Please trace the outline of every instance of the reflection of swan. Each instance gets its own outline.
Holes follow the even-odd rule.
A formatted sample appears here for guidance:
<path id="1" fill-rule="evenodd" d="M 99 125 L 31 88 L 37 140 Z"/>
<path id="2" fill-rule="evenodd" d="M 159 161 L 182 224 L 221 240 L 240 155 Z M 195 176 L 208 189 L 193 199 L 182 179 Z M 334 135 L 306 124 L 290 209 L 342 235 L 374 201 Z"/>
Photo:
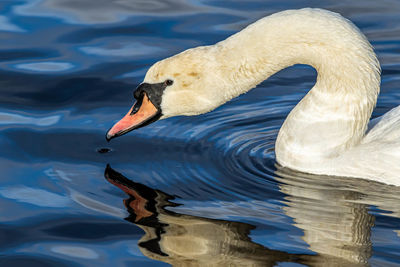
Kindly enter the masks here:
<path id="1" fill-rule="evenodd" d="M 370 124 L 375 126 L 366 133 L 368 122 L 379 92 L 380 76 L 380 67 L 372 48 L 366 38 L 352 23 L 335 13 L 318 9 L 302 9 L 281 12 L 261 19 L 240 32 L 215 45 L 190 49 L 170 58 L 158 62 L 149 69 L 143 82 L 135 92 L 136 104 L 121 121 L 114 125 L 107 135 L 108 140 L 159 119 L 180 115 L 194 115 L 208 112 L 237 96 L 249 90 L 276 72 L 294 64 L 308 64 L 314 67 L 318 72 L 317 82 L 311 90 L 290 113 L 281 128 L 275 146 L 277 161 L 283 166 L 305 172 L 330 175 L 367 178 L 400 186 L 400 108 L 395 108 L 378 120 Z"/>
<path id="2" fill-rule="evenodd" d="M 309 174 L 300 174 L 287 169 L 278 167 L 276 179 L 284 183 L 280 185 L 280 191 L 286 194 L 287 205 L 284 209 L 286 214 L 294 219 L 296 226 L 304 230 L 303 240 L 310 245 L 310 249 L 322 255 L 333 256 L 354 264 L 368 265 L 368 260 L 372 253 L 371 228 L 374 224 L 375 218 L 369 211 L 371 205 L 375 206 L 384 211 L 390 211 L 384 216 L 391 216 L 400 220 L 400 188 L 371 181 L 352 178 L 318 176 Z M 398 232 L 399 228 L 393 231 Z"/>
<path id="3" fill-rule="evenodd" d="M 400 219 L 400 192 L 398 187 L 388 186 L 365 180 L 338 177 L 328 180 L 324 176 L 299 175 L 286 169 L 279 169 L 278 174 L 284 178 L 276 177 L 283 182 L 280 186 L 280 191 L 286 194 L 284 209 L 285 214 L 293 218 L 296 226 L 304 231 L 303 239 L 317 255 L 307 255 L 291 254 L 266 248 L 251 241 L 248 236 L 249 232 L 253 227 L 249 224 L 212 219 L 176 213 L 165 209 L 177 205 L 169 201 L 174 197 L 130 180 L 108 167 L 105 172 L 106 179 L 130 196 L 123 202 L 130 214 L 127 220 L 141 227 L 145 232 L 139 243 L 140 250 L 148 257 L 170 263 L 176 266 L 184 265 L 195 266 L 210 266 L 211 262 L 217 266 L 275 266 L 276 262 L 290 261 L 313 266 L 367 266 L 372 249 L 370 237 L 375 218 L 368 212 L 370 204 L 393 213 L 385 215 Z M 244 218 L 249 210 L 244 209 L 239 211 Z M 386 192 L 386 197 L 382 197 L 382 192 Z M 264 218 L 269 218 L 267 212 Z"/>
<path id="4" fill-rule="evenodd" d="M 139 240 L 139 247 L 143 254 L 150 258 L 166 262 L 176 266 L 276 266 L 277 262 L 304 262 L 315 257 L 309 255 L 298 255 L 269 249 L 251 241 L 248 235 L 253 226 L 243 223 L 211 219 L 181 214 L 166 210 L 165 207 L 177 205 L 169 201 L 174 198 L 160 191 L 152 189 L 141 184 L 131 181 L 107 166 L 105 173 L 106 179 L 130 196 L 124 203 L 130 215 L 127 220 L 137 225 L 145 231 L 145 235 Z"/>

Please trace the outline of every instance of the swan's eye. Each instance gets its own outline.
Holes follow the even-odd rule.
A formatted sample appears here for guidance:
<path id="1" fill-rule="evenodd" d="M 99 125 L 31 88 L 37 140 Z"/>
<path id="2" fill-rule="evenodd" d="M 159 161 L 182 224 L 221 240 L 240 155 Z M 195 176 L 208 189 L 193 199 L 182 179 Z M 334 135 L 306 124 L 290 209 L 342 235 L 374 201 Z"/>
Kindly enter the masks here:
<path id="1" fill-rule="evenodd" d="M 169 80 L 167 80 L 164 82 L 166 86 L 171 86 L 173 84 L 173 80 L 167 79 Z"/>

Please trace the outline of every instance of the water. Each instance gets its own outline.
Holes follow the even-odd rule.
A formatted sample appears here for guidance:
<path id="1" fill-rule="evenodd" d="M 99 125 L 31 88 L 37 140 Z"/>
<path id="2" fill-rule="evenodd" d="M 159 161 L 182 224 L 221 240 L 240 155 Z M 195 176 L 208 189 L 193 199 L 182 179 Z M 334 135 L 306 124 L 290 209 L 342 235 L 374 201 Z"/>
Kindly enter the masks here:
<path id="1" fill-rule="evenodd" d="M 194 117 L 178 117 L 158 122 L 106 144 L 105 131 L 133 104 L 132 90 L 141 82 L 148 67 L 155 62 L 190 47 L 216 43 L 261 17 L 281 10 L 309 6 L 320 7 L 339 12 L 353 21 L 365 33 L 376 49 L 383 70 L 382 91 L 373 118 L 400 104 L 400 2 L 395 0 L 379 1 L 237 1 L 159 1 L 19 0 L 1 2 L 0 25 L 0 164 L 2 172 L 0 186 L 0 266 L 141 266 L 190 265 L 321 266 L 351 266 L 355 265 L 400 266 L 400 189 L 363 180 L 316 176 L 294 173 L 276 166 L 274 159 L 274 144 L 279 128 L 288 113 L 314 83 L 316 74 L 312 68 L 300 65 L 282 71 L 250 92 L 205 115 Z"/>

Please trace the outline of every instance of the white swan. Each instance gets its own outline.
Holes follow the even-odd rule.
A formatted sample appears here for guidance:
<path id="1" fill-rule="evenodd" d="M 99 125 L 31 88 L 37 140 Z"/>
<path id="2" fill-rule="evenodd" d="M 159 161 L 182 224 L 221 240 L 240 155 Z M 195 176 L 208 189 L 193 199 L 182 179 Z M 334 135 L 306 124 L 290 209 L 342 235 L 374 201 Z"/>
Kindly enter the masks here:
<path id="1" fill-rule="evenodd" d="M 374 127 L 367 131 L 369 118 L 376 103 L 380 85 L 380 66 L 372 47 L 365 37 L 353 23 L 338 14 L 324 10 L 307 8 L 299 10 L 290 10 L 274 14 L 259 20 L 236 34 L 214 45 L 194 48 L 158 62 L 149 69 L 142 84 L 135 91 L 137 102 L 123 119 L 111 128 L 107 135 L 108 140 L 156 120 L 181 115 L 191 116 L 208 112 L 237 96 L 250 90 L 273 74 L 282 69 L 295 64 L 307 64 L 313 66 L 318 72 L 317 83 L 290 113 L 280 129 L 275 148 L 277 162 L 282 166 L 308 173 L 365 178 L 400 186 L 400 107 L 395 108 L 373 123 Z"/>

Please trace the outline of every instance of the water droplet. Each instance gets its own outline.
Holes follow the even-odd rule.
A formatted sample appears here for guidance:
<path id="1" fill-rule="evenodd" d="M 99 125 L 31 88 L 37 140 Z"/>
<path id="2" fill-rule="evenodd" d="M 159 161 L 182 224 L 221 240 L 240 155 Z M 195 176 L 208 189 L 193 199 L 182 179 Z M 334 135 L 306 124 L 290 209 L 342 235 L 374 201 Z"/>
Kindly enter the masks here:
<path id="1" fill-rule="evenodd" d="M 99 153 L 103 153 L 101 154 L 105 153 L 108 153 L 112 151 L 110 148 L 101 148 L 97 149 L 98 154 Z"/>

